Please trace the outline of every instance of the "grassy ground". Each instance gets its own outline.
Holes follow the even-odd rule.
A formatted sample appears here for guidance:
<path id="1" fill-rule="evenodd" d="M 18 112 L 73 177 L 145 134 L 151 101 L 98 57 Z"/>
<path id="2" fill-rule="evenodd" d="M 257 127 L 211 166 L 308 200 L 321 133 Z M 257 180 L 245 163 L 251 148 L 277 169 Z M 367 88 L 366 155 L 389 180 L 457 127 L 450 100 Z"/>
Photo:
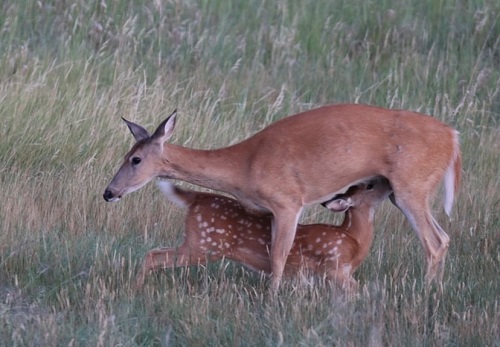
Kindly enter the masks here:
<path id="1" fill-rule="evenodd" d="M 260 346 L 354 346 L 407 345 L 500 346 L 500 320 L 500 5 L 494 1 L 415 0 L 389 1 L 224 1 L 111 1 L 6 1 L 0 4 L 0 321 L 0 344 L 7 346 L 109 346 L 113 345 Z M 114 204 L 106 204 L 100 196 L 133 140 L 119 116 L 125 117 L 152 129 L 177 107 L 179 116 L 174 143 L 197 148 L 216 148 L 242 140 L 266 125 L 289 114 L 335 102 L 359 102 L 427 112 L 460 130 L 464 179 L 450 222 L 445 217 L 440 203 L 435 205 L 436 216 L 451 238 L 442 295 L 424 290 L 422 280 L 425 264 L 419 242 L 400 213 L 387 202 L 376 213 L 376 238 L 370 255 L 356 275 L 363 287 L 358 296 L 349 299 L 320 283 L 308 287 L 285 283 L 277 300 L 266 298 L 267 281 L 235 264 L 219 263 L 203 268 L 177 269 L 151 277 L 143 291 L 134 290 L 132 279 L 145 252 L 152 247 L 175 245 L 181 241 L 183 211 L 166 202 L 152 184 Z M 332 215 L 311 207 L 302 221 L 332 221 Z"/>

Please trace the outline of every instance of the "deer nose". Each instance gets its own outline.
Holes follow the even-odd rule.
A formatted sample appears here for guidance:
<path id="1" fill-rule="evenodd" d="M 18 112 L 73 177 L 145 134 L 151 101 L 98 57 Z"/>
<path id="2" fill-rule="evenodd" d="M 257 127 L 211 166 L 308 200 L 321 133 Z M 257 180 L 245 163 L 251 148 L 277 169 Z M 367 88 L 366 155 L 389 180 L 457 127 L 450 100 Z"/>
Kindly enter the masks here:
<path id="1" fill-rule="evenodd" d="M 104 192 L 103 197 L 107 202 L 110 202 L 113 198 L 113 193 L 108 189 L 107 188 Z"/>

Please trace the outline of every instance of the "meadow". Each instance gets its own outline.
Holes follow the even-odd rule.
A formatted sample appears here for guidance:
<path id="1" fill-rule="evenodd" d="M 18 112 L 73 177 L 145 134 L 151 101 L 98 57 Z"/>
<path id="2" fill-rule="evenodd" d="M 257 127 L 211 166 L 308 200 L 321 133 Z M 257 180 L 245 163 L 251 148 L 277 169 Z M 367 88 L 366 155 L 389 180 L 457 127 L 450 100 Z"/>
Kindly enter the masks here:
<path id="1" fill-rule="evenodd" d="M 386 1 L 336 0 L 211 0 L 73 0 L 4 0 L 0 6 L 0 346 L 500 346 L 500 2 L 491 0 L 416 0 Z M 173 143 L 194 148 L 216 148 L 236 143 L 282 117 L 326 104 L 345 102 L 365 103 L 428 113 L 459 130 L 463 159 L 463 181 L 449 220 L 444 213 L 439 193 L 433 206 L 437 219 L 451 238 L 442 290 L 424 287 L 425 259 L 420 243 L 402 214 L 387 201 L 378 208 L 375 218 L 375 240 L 368 258 L 355 275 L 362 287 L 357 295 L 348 297 L 319 280 L 312 285 L 285 282 L 277 297 L 269 298 L 267 279 L 227 261 L 198 268 L 168 270 L 151 276 L 142 290 L 134 289 L 134 279 L 146 251 L 154 247 L 180 244 L 184 211 L 167 202 L 152 183 L 114 204 L 104 202 L 102 193 L 134 141 L 120 116 L 139 123 L 151 131 L 175 109 L 179 110 Z M 340 218 L 319 207 L 310 207 L 301 222 L 337 223 Z"/>

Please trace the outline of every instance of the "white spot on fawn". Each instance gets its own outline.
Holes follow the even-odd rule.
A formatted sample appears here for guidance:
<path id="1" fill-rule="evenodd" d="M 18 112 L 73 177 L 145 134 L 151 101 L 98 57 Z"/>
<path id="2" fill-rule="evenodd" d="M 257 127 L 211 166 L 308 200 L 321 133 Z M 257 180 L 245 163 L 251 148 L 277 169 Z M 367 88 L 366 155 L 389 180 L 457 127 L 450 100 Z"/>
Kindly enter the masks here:
<path id="1" fill-rule="evenodd" d="M 334 248 L 329 250 L 328 253 L 328 254 L 335 255 L 336 255 L 338 251 L 338 247 L 336 245 Z"/>

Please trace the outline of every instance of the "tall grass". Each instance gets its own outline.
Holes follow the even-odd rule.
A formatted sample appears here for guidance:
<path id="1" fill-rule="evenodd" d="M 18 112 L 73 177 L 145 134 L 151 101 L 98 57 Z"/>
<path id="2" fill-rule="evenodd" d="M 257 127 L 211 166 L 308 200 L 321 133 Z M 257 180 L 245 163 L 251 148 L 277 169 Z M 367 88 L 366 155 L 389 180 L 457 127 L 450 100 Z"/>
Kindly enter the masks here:
<path id="1" fill-rule="evenodd" d="M 130 1 L 34 1 L 4 1 L 0 6 L 0 177 L 0 344 L 5 346 L 216 345 L 350 345 L 476 345 L 500 345 L 500 205 L 500 5 L 493 1 L 414 0 L 392 1 Z M 422 249 L 406 221 L 394 207 L 386 203 L 376 212 L 376 238 L 370 255 L 356 275 L 364 289 L 350 299 L 320 281 L 312 286 L 285 283 L 276 301 L 266 297 L 267 281 L 228 261 L 201 268 L 177 269 L 150 277 L 144 290 L 133 289 L 133 278 L 147 249 L 180 243 L 183 212 L 165 201 L 150 185 L 114 204 L 105 204 L 101 194 L 133 140 L 119 116 L 136 121 L 151 130 L 177 107 L 179 114 L 174 143 L 197 148 L 216 148 L 240 141 L 272 122 L 293 113 L 334 102 L 359 102 L 426 112 L 457 128 L 461 133 L 465 177 L 450 222 L 445 218 L 438 198 L 435 205 L 437 218 L 452 238 L 442 293 L 426 290 L 421 282 L 425 267 Z M 316 207 L 306 210 L 303 222 L 339 220 Z"/>

